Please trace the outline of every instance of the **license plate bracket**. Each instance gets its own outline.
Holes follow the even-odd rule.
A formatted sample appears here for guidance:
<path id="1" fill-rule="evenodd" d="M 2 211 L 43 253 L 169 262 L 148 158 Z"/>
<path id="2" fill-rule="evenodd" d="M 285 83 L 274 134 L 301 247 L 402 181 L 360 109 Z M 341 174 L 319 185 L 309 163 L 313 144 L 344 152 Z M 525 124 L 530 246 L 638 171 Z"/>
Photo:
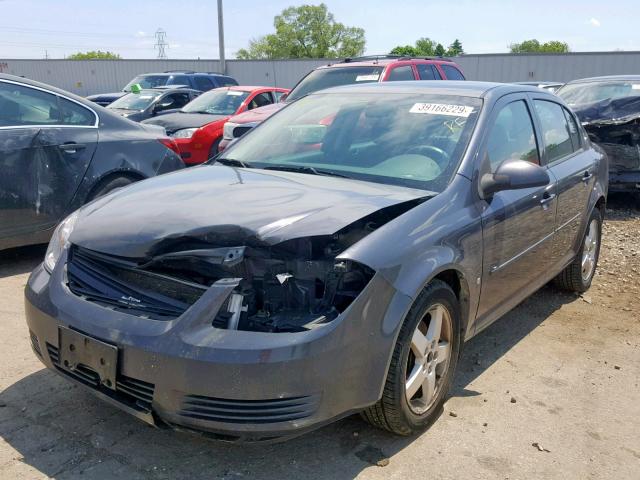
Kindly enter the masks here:
<path id="1" fill-rule="evenodd" d="M 72 372 L 80 366 L 88 367 L 97 373 L 100 379 L 101 384 L 110 389 L 115 390 L 116 386 L 116 378 L 118 351 L 117 347 L 85 335 L 65 327 L 59 327 L 59 341 L 60 363 L 61 367 Z"/>

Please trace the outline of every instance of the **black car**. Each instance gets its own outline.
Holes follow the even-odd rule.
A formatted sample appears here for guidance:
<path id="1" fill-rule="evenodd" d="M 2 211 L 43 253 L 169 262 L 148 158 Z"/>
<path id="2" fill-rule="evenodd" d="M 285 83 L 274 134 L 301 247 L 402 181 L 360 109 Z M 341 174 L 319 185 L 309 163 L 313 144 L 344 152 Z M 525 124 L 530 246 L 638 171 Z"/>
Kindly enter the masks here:
<path id="1" fill-rule="evenodd" d="M 607 157 L 592 145 L 573 114 L 559 98 L 535 87 L 488 83 L 412 81 L 340 87 L 316 92 L 297 100 L 261 124 L 209 164 L 148 180 L 102 198 L 70 215 L 54 234 L 43 264 L 32 273 L 26 289 L 26 316 L 35 355 L 49 368 L 148 423 L 208 432 L 215 439 L 264 441 L 298 434 L 360 410 L 372 424 L 404 436 L 422 430 L 436 419 L 448 394 L 463 344 L 551 280 L 568 291 L 583 292 L 589 288 L 596 269 L 607 190 Z"/>
<path id="2" fill-rule="evenodd" d="M 238 85 L 238 83 L 234 78 L 221 74 L 213 72 L 204 72 L 184 71 L 169 71 L 161 73 L 151 73 L 139 75 L 135 77 L 125 86 L 121 92 L 90 95 L 87 99 L 102 106 L 106 106 L 121 97 L 130 92 L 132 85 L 139 85 L 143 89 L 148 89 L 166 86 L 179 86 L 204 92 L 215 88 Z"/>
<path id="3" fill-rule="evenodd" d="M 153 129 L 127 120 L 84 99 L 59 89 L 11 75 L 0 74 L 0 249 L 48 241 L 54 228 L 64 217 L 84 204 L 116 188 L 185 166 L 176 152 L 177 146 L 161 129 Z"/>
<path id="4" fill-rule="evenodd" d="M 131 120 L 139 122 L 154 117 L 159 114 L 172 110 L 179 110 L 202 92 L 193 89 L 166 87 L 157 87 L 152 89 L 143 89 L 136 93 L 132 92 L 128 93 L 109 104 L 106 108 Z"/>
<path id="5" fill-rule="evenodd" d="M 610 190 L 624 192 L 640 192 L 640 75 L 623 75 L 588 78 L 569 82 L 555 93 L 571 106 L 592 140 L 603 148 L 609 156 L 610 172 Z"/>

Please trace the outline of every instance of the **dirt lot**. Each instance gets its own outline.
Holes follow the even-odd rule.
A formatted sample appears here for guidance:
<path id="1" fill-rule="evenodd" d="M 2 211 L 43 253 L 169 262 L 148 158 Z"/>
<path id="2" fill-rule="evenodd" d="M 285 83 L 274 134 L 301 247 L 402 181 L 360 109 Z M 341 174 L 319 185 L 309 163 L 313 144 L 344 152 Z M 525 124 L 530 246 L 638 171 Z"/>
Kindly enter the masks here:
<path id="1" fill-rule="evenodd" d="M 42 259 L 42 247 L 0 252 L 0 478 L 119 478 L 321 479 L 401 479 L 412 478 L 435 479 L 477 478 L 522 479 L 640 479 L 640 210 L 629 207 L 626 196 L 613 199 L 605 231 L 600 268 L 592 289 L 582 297 L 559 293 L 548 286 L 466 345 L 455 387 L 440 419 L 430 430 L 414 438 L 393 438 L 366 425 L 354 416 L 288 443 L 266 446 L 238 446 L 215 443 L 187 435 L 152 429 L 94 398 L 44 369 L 31 351 L 23 317 L 22 290 L 30 270 Z"/>

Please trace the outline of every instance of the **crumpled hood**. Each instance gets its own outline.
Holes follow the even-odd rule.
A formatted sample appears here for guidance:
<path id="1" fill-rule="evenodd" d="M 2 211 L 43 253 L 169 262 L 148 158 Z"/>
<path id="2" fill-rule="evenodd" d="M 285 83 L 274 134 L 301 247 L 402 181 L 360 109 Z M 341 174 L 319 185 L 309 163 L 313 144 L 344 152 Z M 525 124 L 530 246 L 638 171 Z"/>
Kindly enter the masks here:
<path id="1" fill-rule="evenodd" d="M 640 95 L 613 99 L 608 99 L 601 101 L 588 104 L 571 105 L 573 109 L 580 121 L 586 124 L 619 124 L 626 123 L 636 118 L 640 117 Z"/>
<path id="2" fill-rule="evenodd" d="M 284 172 L 233 168 L 219 165 L 208 165 L 165 175 L 137 183 L 99 199 L 83 208 L 70 238 L 70 242 L 95 251 L 131 258 L 149 258 L 162 253 L 193 248 L 205 244 L 209 246 L 258 246 L 273 245 L 289 239 L 319 235 L 329 235 L 373 212 L 392 205 L 429 196 L 427 191 L 339 178 Z"/>
<path id="3" fill-rule="evenodd" d="M 145 120 L 144 123 L 149 124 L 159 125 L 165 128 L 168 133 L 170 134 L 178 130 L 189 128 L 198 128 L 209 123 L 227 119 L 228 115 L 217 115 L 193 113 L 171 113 L 173 114 L 160 115 L 151 119 Z"/>

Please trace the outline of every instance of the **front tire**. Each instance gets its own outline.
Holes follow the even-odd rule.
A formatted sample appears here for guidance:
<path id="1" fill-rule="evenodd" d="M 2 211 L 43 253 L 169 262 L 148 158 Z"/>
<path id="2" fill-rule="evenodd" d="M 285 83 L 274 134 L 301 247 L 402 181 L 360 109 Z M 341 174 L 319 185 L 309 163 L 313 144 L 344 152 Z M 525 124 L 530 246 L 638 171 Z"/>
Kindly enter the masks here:
<path id="1" fill-rule="evenodd" d="M 395 346 L 382 397 L 376 404 L 366 409 L 362 414 L 365 420 L 375 426 L 400 435 L 407 435 L 424 430 L 432 424 L 440 414 L 454 375 L 460 350 L 460 311 L 457 299 L 452 289 L 443 281 L 433 280 L 421 293 L 409 312 L 402 326 Z"/>
<path id="2" fill-rule="evenodd" d="M 583 293 L 590 288 L 596 269 L 600 251 L 602 228 L 602 216 L 599 208 L 594 208 L 591 214 L 583 240 L 579 251 L 572 263 L 567 266 L 554 280 L 555 285 L 562 289 L 579 293 Z"/>

